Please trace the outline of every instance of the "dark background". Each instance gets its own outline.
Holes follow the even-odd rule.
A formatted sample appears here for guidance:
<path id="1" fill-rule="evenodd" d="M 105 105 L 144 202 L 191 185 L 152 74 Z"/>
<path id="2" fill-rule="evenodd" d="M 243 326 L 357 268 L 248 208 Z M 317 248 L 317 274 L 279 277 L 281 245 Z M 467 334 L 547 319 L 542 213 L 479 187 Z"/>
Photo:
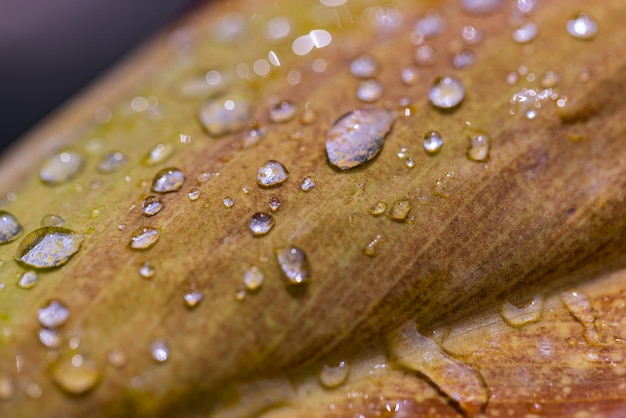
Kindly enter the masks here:
<path id="1" fill-rule="evenodd" d="M 0 152 L 16 139 L 59 105 L 147 39 L 162 26 L 193 7 L 193 3 L 199 3 L 203 0 L 0 0 Z"/>

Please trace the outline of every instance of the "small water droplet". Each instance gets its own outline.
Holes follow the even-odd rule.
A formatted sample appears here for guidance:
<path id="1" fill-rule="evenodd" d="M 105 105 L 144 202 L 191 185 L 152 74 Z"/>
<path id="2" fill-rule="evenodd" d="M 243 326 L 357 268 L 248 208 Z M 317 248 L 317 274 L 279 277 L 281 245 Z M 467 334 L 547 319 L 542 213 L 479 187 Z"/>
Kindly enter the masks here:
<path id="1" fill-rule="evenodd" d="M 107 357 L 107 362 L 112 366 L 117 368 L 121 368 L 125 366 L 127 362 L 127 357 L 125 352 L 120 348 L 115 348 L 108 352 Z"/>
<path id="2" fill-rule="evenodd" d="M 276 197 L 271 197 L 268 204 L 269 207 L 272 212 L 277 212 L 279 209 L 281 204 L 280 200 Z"/>
<path id="3" fill-rule="evenodd" d="M 64 264 L 79 250 L 83 240 L 83 235 L 76 233 L 69 229 L 56 227 L 43 227 L 28 234 L 20 243 L 15 254 L 15 258 L 22 263 L 35 268 L 51 268 L 60 266 Z"/>
<path id="4" fill-rule="evenodd" d="M 218 137 L 239 131 L 247 125 L 252 115 L 252 104 L 247 98 L 241 95 L 233 95 L 223 99 L 214 100 L 204 103 L 201 107 L 198 114 L 200 123 L 205 131 L 212 137 Z"/>
<path id="5" fill-rule="evenodd" d="M 500 308 L 500 313 L 503 318 L 510 326 L 518 328 L 530 323 L 536 322 L 540 320 L 542 315 L 545 298 L 543 294 L 538 294 L 527 304 L 525 306 L 521 307 L 516 306 L 509 301 L 505 301 Z"/>
<path id="6" fill-rule="evenodd" d="M 254 291 L 260 288 L 264 282 L 264 276 L 262 272 L 257 266 L 252 266 L 244 272 L 243 282 L 246 288 L 251 291 Z"/>
<path id="7" fill-rule="evenodd" d="M 18 235 L 22 232 L 22 227 L 14 216 L 8 212 L 0 210 L 0 244 L 5 244 L 10 242 L 16 239 Z"/>
<path id="8" fill-rule="evenodd" d="M 43 164 L 40 170 L 40 178 L 45 184 L 53 186 L 59 185 L 67 182 L 73 179 L 81 172 L 84 165 L 83 157 L 79 153 L 72 151 L 62 151 L 49 157 Z"/>
<path id="9" fill-rule="evenodd" d="M 193 201 L 197 200 L 200 196 L 200 190 L 199 190 L 196 188 L 192 188 L 188 193 L 188 195 L 189 199 Z"/>
<path id="10" fill-rule="evenodd" d="M 4 372 L 0 372 L 0 401 L 7 401 L 14 397 L 15 391 L 15 385 L 13 379 L 9 374 Z"/>
<path id="11" fill-rule="evenodd" d="M 540 83 L 543 88 L 551 88 L 556 86 L 560 81 L 560 77 L 556 72 L 549 70 L 541 77 Z"/>
<path id="12" fill-rule="evenodd" d="M 467 152 L 467 158 L 473 161 L 480 162 L 488 161 L 490 149 L 491 143 L 491 137 L 487 134 L 478 130 L 469 131 L 466 135 L 469 141 L 469 146 Z"/>
<path id="13" fill-rule="evenodd" d="M 289 176 L 289 172 L 280 162 L 273 160 L 269 160 L 263 165 L 259 168 L 257 176 L 257 182 L 259 186 L 265 187 L 269 187 L 276 186 L 281 184 L 287 180 Z"/>
<path id="14" fill-rule="evenodd" d="M 282 271 L 290 283 L 296 285 L 302 284 L 308 281 L 310 277 L 310 266 L 306 255 L 304 251 L 297 247 L 294 246 L 290 247 L 283 247 L 275 249 L 276 257 Z"/>
<path id="15" fill-rule="evenodd" d="M 483 37 L 483 33 L 473 26 L 467 25 L 462 28 L 461 35 L 465 43 L 466 44 L 471 46 L 481 44 Z"/>
<path id="16" fill-rule="evenodd" d="M 300 122 L 304 125 L 309 125 L 315 121 L 317 116 L 315 111 L 312 109 L 308 107 L 306 107 L 303 112 L 300 118 Z"/>
<path id="17" fill-rule="evenodd" d="M 142 208 L 144 216 L 151 216 L 155 215 L 161 211 L 164 206 L 164 204 L 161 198 L 156 196 L 148 196 L 142 203 Z"/>
<path id="18" fill-rule="evenodd" d="M 185 99 L 208 99 L 216 96 L 221 93 L 225 92 L 227 87 L 231 82 L 232 76 L 227 74 L 223 74 L 219 71 L 215 70 L 211 70 L 205 73 L 193 74 L 182 80 L 178 88 L 178 94 Z"/>
<path id="19" fill-rule="evenodd" d="M 379 216 L 385 213 L 388 207 L 386 203 L 381 201 L 377 203 L 372 207 L 369 210 L 370 213 L 375 216 Z"/>
<path id="20" fill-rule="evenodd" d="M 371 103 L 377 101 L 382 97 L 383 93 L 383 87 L 379 82 L 374 79 L 371 79 L 360 82 L 357 88 L 356 94 L 358 99 L 363 102 L 367 103 Z"/>
<path id="21" fill-rule="evenodd" d="M 445 22 L 437 10 L 431 9 L 426 12 L 424 16 L 416 22 L 413 31 L 421 35 L 422 39 L 427 39 L 433 37 L 442 33 L 445 29 Z"/>
<path id="22" fill-rule="evenodd" d="M 517 43 L 523 44 L 528 43 L 535 39 L 538 33 L 538 29 L 537 25 L 532 22 L 526 22 L 515 30 L 512 35 L 513 40 Z"/>
<path id="23" fill-rule="evenodd" d="M 296 116 L 297 112 L 297 107 L 291 102 L 286 100 L 270 105 L 269 110 L 269 118 L 271 122 L 276 123 L 283 123 L 287 122 L 291 120 Z"/>
<path id="24" fill-rule="evenodd" d="M 76 354 L 70 358 L 63 359 L 54 363 L 51 369 L 52 377 L 53 381 L 63 390 L 70 395 L 80 395 L 86 393 L 94 388 L 100 382 L 101 376 L 101 372 L 93 361 L 85 359 L 80 355 Z"/>
<path id="25" fill-rule="evenodd" d="M 160 164 L 164 162 L 174 154 L 175 148 L 173 144 L 169 142 L 159 143 L 152 147 L 145 156 L 141 159 L 141 163 L 146 166 L 152 166 Z"/>
<path id="26" fill-rule="evenodd" d="M 456 54 L 453 58 L 453 64 L 454 68 L 459 69 L 465 68 L 473 64 L 475 60 L 475 55 L 471 50 L 465 49 Z"/>
<path id="27" fill-rule="evenodd" d="M 51 348 L 59 348 L 61 344 L 61 338 L 56 330 L 45 328 L 40 329 L 38 334 L 40 342 L 46 347 Z"/>
<path id="28" fill-rule="evenodd" d="M 377 256 L 376 249 L 382 238 L 382 235 L 377 235 L 363 250 L 364 254 L 368 256 L 373 257 Z"/>
<path id="29" fill-rule="evenodd" d="M 162 339 L 158 339 L 151 344 L 150 349 L 151 354 L 154 360 L 160 363 L 167 361 L 170 355 L 170 351 L 166 341 Z"/>
<path id="30" fill-rule="evenodd" d="M 63 226 L 65 222 L 64 219 L 57 215 L 52 214 L 48 214 L 43 216 L 39 224 L 43 227 L 59 227 Z"/>
<path id="31" fill-rule="evenodd" d="M 459 79 L 449 76 L 436 78 L 429 91 L 429 99 L 432 105 L 441 109 L 450 109 L 459 105 L 464 97 L 465 91 L 463 83 Z"/>
<path id="32" fill-rule="evenodd" d="M 30 398 L 33 399 L 37 399 L 41 397 L 43 392 L 41 388 L 38 384 L 34 383 L 29 383 L 31 384 L 26 385 L 25 390 L 26 395 Z"/>
<path id="33" fill-rule="evenodd" d="M 201 291 L 197 289 L 196 285 L 192 283 L 189 287 L 187 291 L 183 296 L 184 302 L 187 308 L 191 309 L 197 307 L 202 300 L 203 299 L 203 295 Z"/>
<path id="34" fill-rule="evenodd" d="M 304 178 L 301 184 L 301 189 L 304 191 L 309 191 L 315 187 L 315 182 L 313 178 L 308 176 Z"/>
<path id="35" fill-rule="evenodd" d="M 349 362 L 341 361 L 336 365 L 332 366 L 324 365 L 319 375 L 319 380 L 322 386 L 328 389 L 336 388 L 342 384 L 347 380 L 350 370 Z"/>
<path id="36" fill-rule="evenodd" d="M 252 217 L 249 224 L 250 229 L 254 236 L 261 236 L 267 234 L 271 230 L 275 223 L 274 219 L 271 214 L 260 212 L 256 212 Z"/>
<path id="37" fill-rule="evenodd" d="M 364 54 L 356 58 L 350 63 L 349 68 L 350 73 L 355 77 L 365 79 L 372 78 L 377 74 L 378 70 L 378 63 L 376 59 L 372 56 L 368 54 Z"/>
<path id="38" fill-rule="evenodd" d="M 123 154 L 119 152 L 112 152 L 107 154 L 106 154 L 98 164 L 97 170 L 101 173 L 108 174 L 118 170 L 127 162 L 127 158 Z"/>
<path id="39" fill-rule="evenodd" d="M 586 13 L 580 12 L 567 22 L 567 31 L 572 37 L 583 40 L 589 40 L 593 39 L 596 35 L 598 31 L 598 26 L 596 22 Z"/>
<path id="40" fill-rule="evenodd" d="M 419 79 L 418 69 L 415 67 L 405 67 L 401 72 L 401 79 L 404 84 L 408 86 L 410 86 L 416 84 Z"/>
<path id="41" fill-rule="evenodd" d="M 223 203 L 224 207 L 229 208 L 231 208 L 234 204 L 234 203 L 233 199 L 229 197 L 225 197 L 223 200 Z"/>
<path id="42" fill-rule="evenodd" d="M 32 271 L 27 271 L 23 273 L 18 282 L 18 286 L 24 289 L 30 289 L 34 287 L 37 283 L 38 279 L 38 276 L 36 272 Z"/>
<path id="43" fill-rule="evenodd" d="M 246 298 L 247 294 L 245 289 L 243 288 L 241 288 L 237 290 L 235 294 L 235 299 L 240 302 L 244 300 Z"/>
<path id="44" fill-rule="evenodd" d="M 441 134 L 436 131 L 428 131 L 424 136 L 423 143 L 423 147 L 426 153 L 430 155 L 434 155 L 438 153 L 441 149 L 443 144 L 443 140 Z"/>
<path id="45" fill-rule="evenodd" d="M 418 65 L 423 66 L 431 66 L 435 64 L 435 54 L 434 50 L 431 46 L 427 45 L 422 45 L 417 48 L 415 54 L 415 61 Z"/>
<path id="46" fill-rule="evenodd" d="M 157 228 L 147 227 L 141 227 L 134 232 L 132 236 L 129 244 L 130 248 L 138 250 L 144 250 L 149 248 L 153 246 L 158 240 L 160 236 L 160 232 Z"/>
<path id="47" fill-rule="evenodd" d="M 244 137 L 243 142 L 243 147 L 248 148 L 253 146 L 259 143 L 264 137 L 266 133 L 262 129 L 258 128 L 254 128 L 249 130 Z"/>
<path id="48" fill-rule="evenodd" d="M 397 152 L 397 157 L 400 158 L 405 158 L 407 156 L 408 148 L 406 147 L 402 147 L 398 153 Z"/>
<path id="49" fill-rule="evenodd" d="M 415 166 L 415 162 L 414 158 L 410 157 L 406 157 L 404 160 L 404 163 L 407 168 L 412 168 Z"/>
<path id="50" fill-rule="evenodd" d="M 410 201 L 405 199 L 401 199 L 393 203 L 390 210 L 389 215 L 388 215 L 390 219 L 398 221 L 404 221 L 408 215 L 412 207 Z"/>
<path id="51" fill-rule="evenodd" d="M 152 191 L 159 193 L 163 193 L 174 192 L 180 190 L 185 182 L 186 178 L 182 171 L 176 168 L 171 167 L 169 168 L 165 168 L 159 171 L 155 176 L 152 183 Z"/>
<path id="52" fill-rule="evenodd" d="M 148 279 L 153 277 L 155 273 L 155 270 L 150 262 L 146 261 L 142 265 L 139 270 L 139 273 L 141 277 Z"/>
<path id="53" fill-rule="evenodd" d="M 461 0 L 461 5 L 464 11 L 472 14 L 481 15 L 489 14 L 499 9 L 504 2 L 504 0 Z"/>
<path id="54" fill-rule="evenodd" d="M 343 170 L 357 167 L 374 158 L 381 151 L 386 136 L 390 131 L 394 121 L 394 116 L 391 111 L 384 109 L 356 109 L 339 118 L 328 131 L 326 141 L 326 149 L 329 162 L 333 165 Z"/>
<path id="55" fill-rule="evenodd" d="M 53 329 L 62 326 L 69 319 L 70 313 L 65 304 L 57 300 L 52 300 L 46 305 L 37 311 L 38 318 L 41 325 L 46 328 Z"/>

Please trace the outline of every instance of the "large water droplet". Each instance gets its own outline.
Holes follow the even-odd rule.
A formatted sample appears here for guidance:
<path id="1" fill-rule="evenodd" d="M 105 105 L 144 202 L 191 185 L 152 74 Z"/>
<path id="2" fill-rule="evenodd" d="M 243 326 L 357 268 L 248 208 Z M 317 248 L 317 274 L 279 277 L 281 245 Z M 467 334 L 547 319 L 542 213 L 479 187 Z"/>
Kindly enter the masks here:
<path id="1" fill-rule="evenodd" d="M 80 395 L 86 393 L 94 388 L 99 382 L 101 378 L 101 373 L 93 361 L 89 360 L 78 354 L 74 354 L 71 358 L 67 358 L 54 363 L 51 369 L 52 377 L 53 381 L 63 390 L 70 395 Z"/>
<path id="2" fill-rule="evenodd" d="M 62 184 L 71 180 L 77 176 L 82 169 L 84 164 L 82 156 L 76 152 L 72 151 L 63 151 L 49 157 L 44 163 L 40 170 L 40 179 L 46 184 L 54 186 Z"/>
<path id="3" fill-rule="evenodd" d="M 257 176 L 257 182 L 260 186 L 265 187 L 270 187 L 278 185 L 284 182 L 288 179 L 289 175 L 288 170 L 280 162 L 273 160 L 269 160 L 263 165 L 259 168 Z"/>
<path id="4" fill-rule="evenodd" d="M 27 235 L 20 243 L 16 251 L 15 258 L 20 262 L 35 268 L 51 268 L 60 266 L 66 263 L 80 248 L 83 238 L 83 234 L 78 234 L 69 229 L 56 227 L 45 227 L 36 230 Z"/>
<path id="5" fill-rule="evenodd" d="M 59 227 L 63 226 L 65 222 L 63 218 L 57 215 L 52 214 L 48 214 L 43 216 L 39 224 L 43 227 Z"/>
<path id="6" fill-rule="evenodd" d="M 465 92 L 463 83 L 459 79 L 449 76 L 436 78 L 429 91 L 429 99 L 433 106 L 443 109 L 450 109 L 459 105 L 463 99 Z"/>
<path id="7" fill-rule="evenodd" d="M 5 244 L 14 240 L 22 232 L 22 227 L 14 216 L 8 212 L 0 210 L 0 244 Z"/>
<path id="8" fill-rule="evenodd" d="M 159 339 L 151 344 L 150 349 L 151 354 L 154 360 L 161 363 L 166 361 L 169 358 L 170 352 L 169 348 L 165 340 Z"/>
<path id="9" fill-rule="evenodd" d="M 249 225 L 251 230 L 254 236 L 261 236 L 267 234 L 271 230 L 274 225 L 274 219 L 271 214 L 266 213 L 258 212 L 252 215 Z"/>
<path id="10" fill-rule="evenodd" d="M 111 173 L 119 169 L 127 162 L 127 158 L 123 154 L 119 152 L 112 152 L 105 155 L 99 163 L 97 168 L 100 173 L 106 174 Z"/>
<path id="11" fill-rule="evenodd" d="M 372 103 L 378 100 L 382 97 L 383 93 L 383 87 L 377 80 L 373 79 L 369 79 L 361 82 L 358 86 L 356 92 L 357 98 L 361 101 L 365 103 Z"/>
<path id="12" fill-rule="evenodd" d="M 470 131 L 466 134 L 469 141 L 469 147 L 467 151 L 467 156 L 470 160 L 479 162 L 483 162 L 488 160 L 491 143 L 491 137 L 487 134 L 481 131 L 476 130 L 474 131 Z"/>
<path id="13" fill-rule="evenodd" d="M 44 328 L 54 329 L 63 325 L 69 319 L 70 313 L 66 305 L 61 302 L 56 300 L 52 300 L 37 312 L 39 322 Z"/>
<path id="14" fill-rule="evenodd" d="M 132 249 L 142 250 L 147 249 L 153 246 L 158 240 L 160 236 L 160 232 L 157 228 L 147 227 L 142 227 L 135 231 L 131 238 L 129 245 Z"/>
<path id="15" fill-rule="evenodd" d="M 148 166 L 152 166 L 160 164 L 164 162 L 173 155 L 175 149 L 174 145 L 170 142 L 163 143 L 159 143 L 152 147 L 148 152 L 141 160 L 141 164 Z"/>
<path id="16" fill-rule="evenodd" d="M 435 155 L 440 151 L 443 144 L 443 140 L 440 133 L 436 131 L 428 131 L 424 136 L 423 143 L 423 147 L 426 153 L 430 155 Z"/>
<path id="17" fill-rule="evenodd" d="M 383 109 L 358 109 L 350 112 L 338 119 L 328 131 L 326 142 L 326 151 L 330 163 L 343 170 L 353 168 L 373 159 L 381 150 L 386 136 L 390 131 L 394 121 L 394 116 L 391 111 Z"/>
<path id="18" fill-rule="evenodd" d="M 297 112 L 297 108 L 292 102 L 288 101 L 281 101 L 281 102 L 270 105 L 269 110 L 269 118 L 271 122 L 276 123 L 283 123 L 287 122 L 291 120 L 296 116 Z"/>
<path id="19" fill-rule="evenodd" d="M 501 315 L 503 318 L 510 326 L 518 328 L 530 323 L 536 322 L 540 320 L 543 310 L 544 302 L 545 298 L 543 294 L 538 294 L 527 304 L 522 307 L 518 307 L 508 301 L 506 301 L 501 305 L 500 310 Z"/>
<path id="20" fill-rule="evenodd" d="M 159 193 L 163 193 L 174 192 L 180 190 L 185 182 L 186 178 L 182 171 L 176 168 L 171 167 L 160 170 L 155 176 L 153 180 L 152 187 L 152 191 Z"/>
<path id="21" fill-rule="evenodd" d="M 160 212 L 164 206 L 162 199 L 156 196 L 148 196 L 142 203 L 143 214 L 146 216 L 153 216 Z"/>
<path id="22" fill-rule="evenodd" d="M 350 368 L 349 363 L 342 361 L 335 366 L 324 365 L 322 370 L 319 375 L 319 380 L 322 386 L 329 389 L 337 387 L 344 383 L 347 379 L 349 374 Z"/>
<path id="23" fill-rule="evenodd" d="M 283 247 L 275 249 L 276 257 L 282 271 L 290 283 L 297 285 L 303 284 L 309 280 L 310 274 L 310 266 L 306 255 L 304 251 L 297 247 L 294 246 L 290 247 Z"/>
<path id="24" fill-rule="evenodd" d="M 378 63 L 376 59 L 370 55 L 365 54 L 356 58 L 350 63 L 349 70 L 352 75 L 358 78 L 366 79 L 374 77 L 378 71 Z"/>
<path id="25" fill-rule="evenodd" d="M 200 123 L 206 132 L 213 137 L 220 137 L 241 130 L 246 126 L 252 115 L 252 106 L 249 100 L 241 96 L 234 95 L 224 99 L 213 100 L 205 103 L 201 106 L 198 115 Z"/>
<path id="26" fill-rule="evenodd" d="M 251 266 L 250 268 L 245 271 L 244 275 L 243 282 L 246 288 L 251 291 L 254 291 L 260 288 L 264 282 L 264 276 L 262 272 L 259 268 L 255 266 Z"/>
<path id="27" fill-rule="evenodd" d="M 30 289 L 34 287 L 37 283 L 38 279 L 38 276 L 36 272 L 32 271 L 27 271 L 23 273 L 18 282 L 18 286 L 24 289 Z"/>
<path id="28" fill-rule="evenodd" d="M 572 37 L 583 40 L 588 40 L 593 39 L 596 35 L 598 31 L 598 25 L 587 13 L 581 12 L 568 21 L 566 26 L 568 32 Z"/>

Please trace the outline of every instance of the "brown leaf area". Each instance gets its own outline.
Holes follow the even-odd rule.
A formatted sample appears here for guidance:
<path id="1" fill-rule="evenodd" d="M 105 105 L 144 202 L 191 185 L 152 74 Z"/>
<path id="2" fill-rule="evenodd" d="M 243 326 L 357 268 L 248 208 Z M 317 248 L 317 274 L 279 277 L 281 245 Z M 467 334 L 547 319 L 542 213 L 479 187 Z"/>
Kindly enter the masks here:
<path id="1" fill-rule="evenodd" d="M 15 285 L 25 269 L 12 259 L 22 237 L 0 247 L 0 417 L 157 416 L 276 417 L 544 416 L 611 417 L 626 414 L 624 292 L 626 253 L 626 149 L 623 144 L 626 88 L 624 4 L 621 0 L 599 2 L 547 1 L 517 22 L 509 2 L 485 17 L 462 12 L 457 1 L 385 4 L 352 1 L 338 7 L 282 1 L 267 5 L 253 0 L 210 4 L 195 13 L 37 130 L 1 162 L 0 190 L 14 192 L 3 207 L 18 218 L 26 233 L 38 228 L 44 214 L 60 215 L 68 228 L 86 234 L 80 251 L 64 266 L 40 273 L 37 285 L 28 291 Z M 380 154 L 365 165 L 343 172 L 329 166 L 324 147 L 327 131 L 342 114 L 369 106 L 394 109 L 397 118 Z M 218 98 L 250 97 L 254 123 L 266 133 L 258 144 L 247 146 L 245 129 L 216 138 L 207 137 L 195 116 L 204 99 L 181 96 L 180 86 L 211 69 L 235 80 Z M 403 84 L 400 71 L 415 64 L 414 23 L 430 9 L 437 9 L 446 24 L 444 32 L 423 42 L 435 51 L 435 64 L 417 68 L 417 83 Z M 48 152 L 66 145 L 85 156 L 85 169 L 74 179 L 54 188 L 40 183 L 37 170 Z M 349 61 L 365 52 L 377 58 L 384 95 L 373 105 L 361 104 L 355 94 L 359 81 L 348 72 Z M 148 219 L 140 210 L 155 174 L 164 167 L 179 167 L 188 177 L 181 191 L 163 195 L 164 209 Z M 59 347 L 44 347 L 38 337 L 37 310 L 53 299 L 64 301 L 71 314 L 59 330 Z M 310 283 L 296 288 L 284 279 L 273 250 L 287 245 L 304 249 L 311 267 Z M 458 108 L 443 113 L 428 104 L 428 91 L 434 79 L 451 73 L 465 85 L 465 98 Z M 509 326 L 498 312 L 507 300 L 522 313 L 537 294 L 547 295 L 539 318 Z M 269 159 L 281 161 L 291 174 L 279 188 L 257 188 L 256 170 Z M 539 81 L 548 70 L 561 75 L 549 98 L 531 106 L 510 104 L 515 92 L 545 92 Z M 566 21 L 583 9 L 599 24 L 594 40 L 575 40 L 565 30 Z M 266 210 L 273 197 L 282 201 L 271 233 L 253 237 L 247 225 L 253 213 Z M 468 127 L 491 135 L 490 159 L 484 163 L 466 159 Z M 313 30 L 326 30 L 333 40 L 302 56 L 292 53 L 292 40 Z M 162 235 L 151 249 L 136 252 L 127 247 L 135 229 L 157 227 Z M 289 100 L 298 107 L 298 116 L 284 123 L 271 123 L 267 108 L 277 100 Z M 409 201 L 411 210 L 405 220 L 370 214 L 373 205 Z M 266 277 L 261 288 L 237 300 L 245 271 L 254 264 Z M 129 158 L 121 170 L 105 175 L 95 169 L 103 155 L 116 150 Z M 524 46 L 513 42 L 511 32 L 527 18 L 539 26 L 537 38 Z M 139 163 L 158 142 L 172 145 L 174 154 L 153 167 Z M 445 140 L 442 150 L 432 157 L 423 152 L 420 139 L 428 131 L 437 129 Z M 267 27 L 275 17 L 287 17 L 292 31 L 285 39 L 267 39 Z M 476 61 L 466 68 L 453 69 L 452 56 L 463 48 L 472 49 Z M 469 24 L 483 32 L 483 42 L 465 47 L 460 30 Z M 319 371 L 343 361 L 350 365 L 348 375 L 323 378 Z M 155 342 L 166 342 L 170 356 L 160 364 L 150 354 Z M 202 291 L 203 300 L 190 310 L 182 296 L 191 289 Z M 155 267 L 154 278 L 142 278 L 138 271 L 146 261 Z M 104 105 L 112 120 L 95 122 L 92 115 Z M 305 193 L 299 186 L 306 175 L 315 179 L 315 188 Z M 397 154 L 405 147 L 416 163 L 411 169 Z M 305 108 L 315 111 L 314 120 L 301 120 Z M 186 196 L 193 187 L 201 192 L 197 201 Z M 226 196 L 234 200 L 232 208 L 223 207 Z"/>

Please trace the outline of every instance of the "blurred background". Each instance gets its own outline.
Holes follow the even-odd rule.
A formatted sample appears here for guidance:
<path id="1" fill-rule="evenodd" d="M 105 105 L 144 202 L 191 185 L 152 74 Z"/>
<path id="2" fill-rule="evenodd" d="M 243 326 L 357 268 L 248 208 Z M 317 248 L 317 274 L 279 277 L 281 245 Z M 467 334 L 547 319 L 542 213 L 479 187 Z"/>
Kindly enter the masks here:
<path id="1" fill-rule="evenodd" d="M 0 0 L 0 152 L 58 106 L 150 37 L 157 30 L 202 0 Z"/>

